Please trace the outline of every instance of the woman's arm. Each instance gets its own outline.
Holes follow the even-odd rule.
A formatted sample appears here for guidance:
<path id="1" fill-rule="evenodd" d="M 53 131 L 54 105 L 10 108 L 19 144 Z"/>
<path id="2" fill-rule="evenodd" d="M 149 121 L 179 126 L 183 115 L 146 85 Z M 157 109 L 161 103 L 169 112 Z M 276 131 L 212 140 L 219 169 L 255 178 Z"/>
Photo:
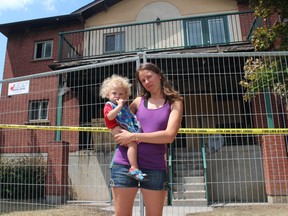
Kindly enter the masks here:
<path id="1" fill-rule="evenodd" d="M 135 114 L 137 112 L 138 108 L 139 104 L 140 106 L 141 97 L 136 97 L 132 102 L 129 107 L 133 114 L 134 113 Z"/>
<path id="2" fill-rule="evenodd" d="M 182 101 L 175 101 L 171 106 L 171 110 L 168 121 L 167 128 L 164 130 L 148 133 L 131 133 L 125 130 L 121 130 L 119 134 L 117 134 L 114 136 L 116 140 L 119 144 L 125 145 L 133 141 L 139 142 L 144 142 L 156 144 L 170 143 L 173 142 L 177 134 L 181 124 L 183 111 L 183 105 Z M 135 104 L 136 107 L 137 103 L 135 103 L 133 106 L 134 100 L 131 106 L 131 110 Z"/>

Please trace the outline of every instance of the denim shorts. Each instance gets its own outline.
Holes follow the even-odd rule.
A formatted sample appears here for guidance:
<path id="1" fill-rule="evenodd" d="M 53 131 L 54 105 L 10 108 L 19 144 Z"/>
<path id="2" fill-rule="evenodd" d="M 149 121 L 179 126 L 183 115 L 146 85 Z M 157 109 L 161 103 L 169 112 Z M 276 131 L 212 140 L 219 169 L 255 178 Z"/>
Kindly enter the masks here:
<path id="1" fill-rule="evenodd" d="M 130 171 L 129 170 L 130 166 L 123 165 L 116 163 L 114 163 L 111 170 L 111 178 L 109 186 L 112 187 L 122 188 L 137 187 L 152 190 L 169 190 L 169 185 L 167 181 L 167 175 L 166 171 L 162 170 L 153 170 L 141 169 L 142 172 L 147 174 L 149 178 L 149 180 L 144 182 L 139 182 L 126 174 Z"/>

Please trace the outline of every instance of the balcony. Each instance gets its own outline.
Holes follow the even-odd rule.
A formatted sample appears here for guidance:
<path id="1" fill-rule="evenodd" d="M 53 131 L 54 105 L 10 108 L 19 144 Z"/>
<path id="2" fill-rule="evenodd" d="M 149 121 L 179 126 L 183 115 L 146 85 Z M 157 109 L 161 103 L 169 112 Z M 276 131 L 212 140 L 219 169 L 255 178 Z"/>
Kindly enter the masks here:
<path id="1" fill-rule="evenodd" d="M 255 19 L 254 12 L 243 12 L 201 16 L 187 17 L 179 19 L 161 20 L 159 18 L 154 21 L 142 23 L 138 23 L 100 27 L 82 30 L 66 32 L 60 33 L 59 58 L 59 62 L 87 59 L 103 56 L 117 55 L 135 53 L 141 51 L 145 51 L 149 52 L 199 48 L 220 45 L 218 46 L 229 45 L 241 45 L 250 41 L 250 37 L 254 29 L 262 23 L 260 20 Z"/>

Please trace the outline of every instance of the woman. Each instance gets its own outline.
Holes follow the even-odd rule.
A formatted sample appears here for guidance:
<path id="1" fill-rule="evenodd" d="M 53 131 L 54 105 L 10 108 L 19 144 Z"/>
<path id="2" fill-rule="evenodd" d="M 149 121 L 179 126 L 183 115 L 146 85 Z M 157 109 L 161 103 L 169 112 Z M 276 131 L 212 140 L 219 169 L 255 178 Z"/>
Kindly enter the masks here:
<path id="1" fill-rule="evenodd" d="M 138 183 L 136 180 L 129 178 L 126 174 L 130 166 L 127 157 L 127 150 L 126 146 L 130 143 L 134 141 L 138 142 L 138 160 L 139 166 L 149 177 L 149 181 L 139 183 L 145 204 L 147 216 L 161 216 L 168 187 L 165 154 L 166 156 L 166 145 L 172 143 L 178 132 L 182 118 L 183 107 L 182 98 L 178 92 L 173 89 L 168 81 L 159 68 L 155 65 L 151 63 L 145 63 L 140 66 L 136 73 L 136 78 L 141 87 L 141 96 L 136 98 L 131 104 L 130 108 L 142 125 L 143 133 L 131 133 L 122 129 L 114 136 L 116 140 L 120 145 L 115 154 L 111 175 L 111 184 L 114 202 L 116 216 L 132 216 L 133 203 L 138 189 Z"/>

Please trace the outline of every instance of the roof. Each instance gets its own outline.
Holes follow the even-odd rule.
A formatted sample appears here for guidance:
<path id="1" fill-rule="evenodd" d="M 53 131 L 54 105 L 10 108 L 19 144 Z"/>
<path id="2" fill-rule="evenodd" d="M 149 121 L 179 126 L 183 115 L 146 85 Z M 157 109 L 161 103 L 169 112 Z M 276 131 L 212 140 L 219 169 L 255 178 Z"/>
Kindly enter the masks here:
<path id="1" fill-rule="evenodd" d="M 20 32 L 26 30 L 38 28 L 40 28 L 44 26 L 56 26 L 61 24 L 65 24 L 73 22 L 81 22 L 81 14 L 71 14 L 69 15 L 57 16 L 46 18 L 36 19 L 25 21 L 15 22 L 11 23 L 3 24 L 0 25 L 0 32 L 6 36 L 11 32 Z"/>
<path id="2" fill-rule="evenodd" d="M 86 19 L 102 11 L 106 11 L 109 7 L 121 1 L 122 0 L 96 0 L 92 2 L 75 11 L 70 14 L 58 16 L 29 20 L 3 24 L 0 24 L 0 32 L 6 36 L 11 32 L 17 32 L 31 29 L 40 28 L 44 26 L 46 27 L 53 26 L 54 26 L 76 22 L 77 23 L 81 23 L 85 22 Z"/>
<path id="3" fill-rule="evenodd" d="M 86 19 L 95 14 L 99 13 L 99 12 L 108 10 L 108 8 L 116 4 L 122 0 L 96 0 L 92 2 L 73 12 L 71 13 L 74 14 L 81 13 L 84 18 Z"/>

